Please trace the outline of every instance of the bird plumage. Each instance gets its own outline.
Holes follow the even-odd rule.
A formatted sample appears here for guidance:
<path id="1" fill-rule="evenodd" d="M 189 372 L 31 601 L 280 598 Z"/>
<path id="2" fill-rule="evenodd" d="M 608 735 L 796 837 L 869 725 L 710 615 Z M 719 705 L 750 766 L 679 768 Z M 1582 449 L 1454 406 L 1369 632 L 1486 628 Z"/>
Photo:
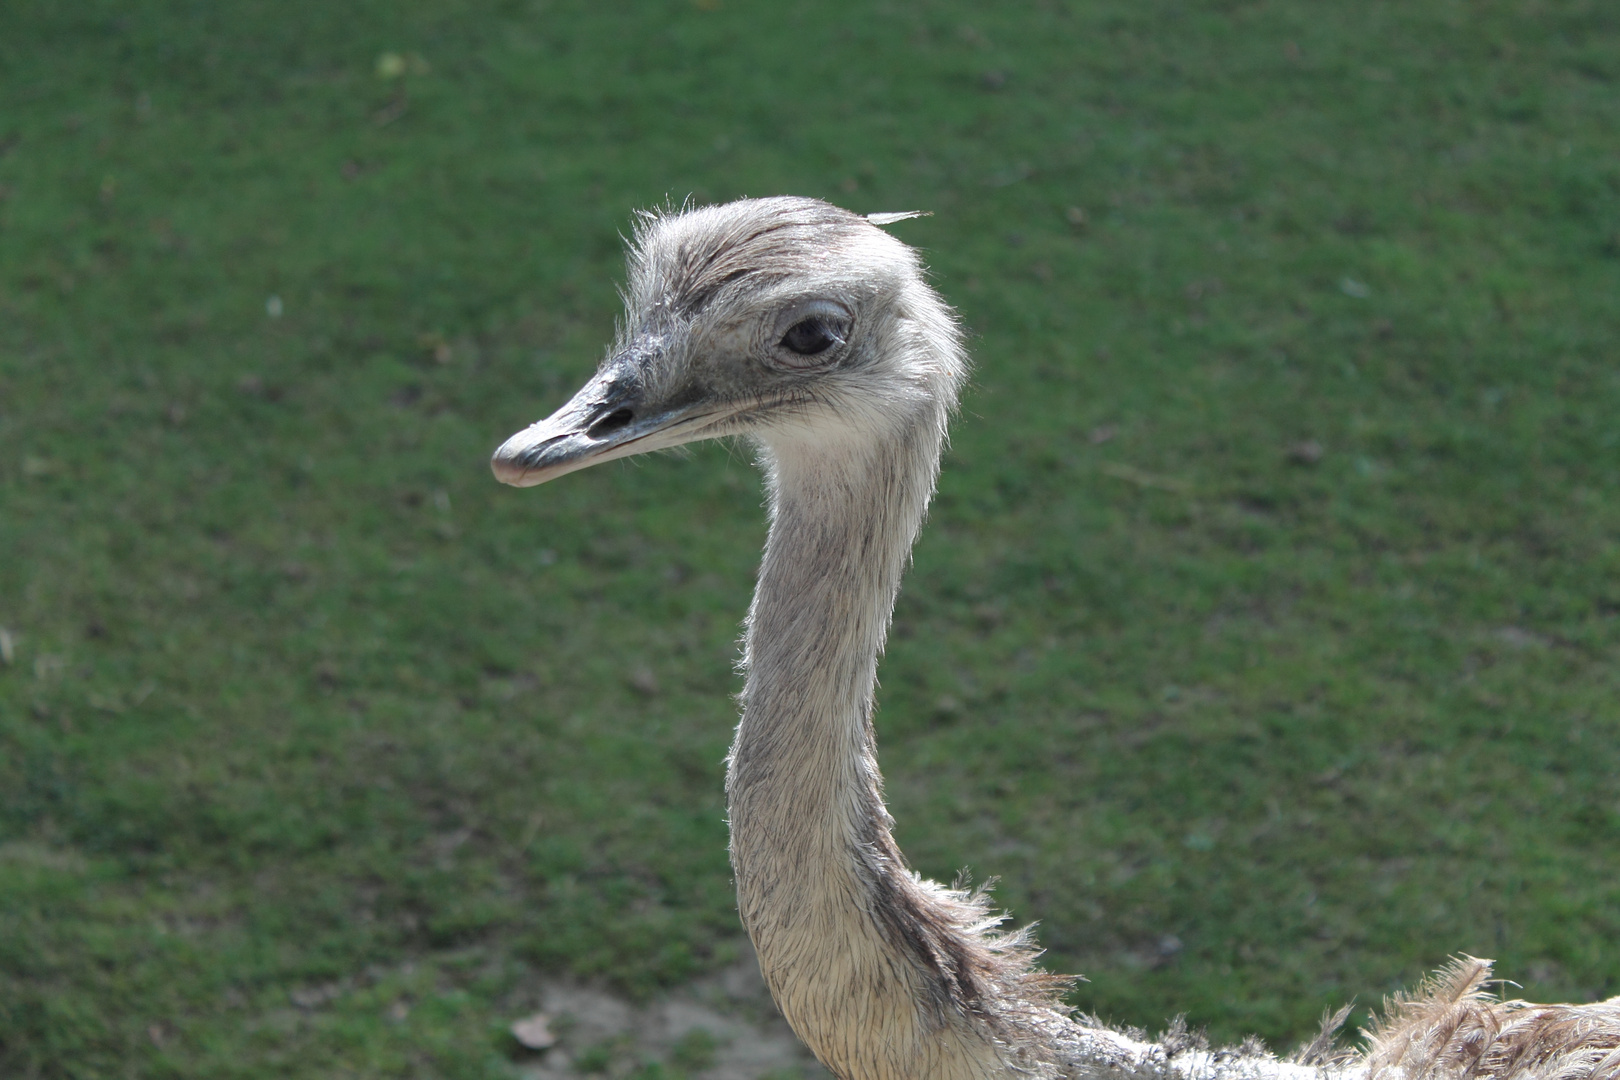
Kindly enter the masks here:
<path id="1" fill-rule="evenodd" d="M 769 490 L 770 530 L 745 634 L 742 715 L 728 764 L 727 791 L 739 909 L 774 997 L 798 1035 L 844 1080 L 969 1080 L 1013 1076 L 1316 1077 L 1620 1077 L 1620 1000 L 1593 1006 L 1526 1006 L 1481 997 L 1486 962 L 1454 969 L 1415 998 L 1393 1002 L 1364 1055 L 1340 1055 L 1325 1038 L 1296 1063 L 1280 1061 L 1255 1043 L 1217 1053 L 1182 1035 L 1151 1043 L 1070 1013 L 1059 1000 L 1067 981 L 1036 969 L 1034 941 L 1026 931 L 1004 932 L 985 895 L 925 881 L 906 866 L 884 805 L 871 718 L 877 666 L 903 571 L 933 491 L 946 429 L 968 366 L 956 317 L 928 284 L 916 254 L 877 226 L 908 215 L 864 218 L 814 199 L 774 198 L 641 216 L 630 246 L 625 322 L 597 375 L 556 414 L 515 435 L 497 451 L 492 466 L 503 481 L 525 487 L 601 461 L 708 438 L 741 435 L 756 443 Z"/>

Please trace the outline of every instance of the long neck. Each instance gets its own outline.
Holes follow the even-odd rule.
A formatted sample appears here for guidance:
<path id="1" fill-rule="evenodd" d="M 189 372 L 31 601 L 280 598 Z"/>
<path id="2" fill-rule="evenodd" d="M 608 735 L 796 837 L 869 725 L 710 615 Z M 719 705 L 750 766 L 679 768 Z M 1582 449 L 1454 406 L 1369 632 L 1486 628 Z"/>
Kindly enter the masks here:
<path id="1" fill-rule="evenodd" d="M 891 835 L 892 821 L 883 804 L 872 721 L 876 667 L 901 577 L 932 491 L 942 439 L 942 415 L 928 412 L 872 443 L 776 443 L 767 449 L 773 520 L 748 625 L 743 713 L 729 762 L 727 786 L 739 909 L 773 996 L 794 1031 L 841 1080 L 1049 1080 L 1069 1076 L 1219 1080 L 1366 1080 L 1360 1066 L 1330 1069 L 1284 1063 L 1264 1053 L 1213 1055 L 1199 1048 L 1146 1043 L 1093 1024 L 1074 1024 L 1057 998 L 1069 981 L 1035 970 L 1033 941 L 1024 933 L 998 933 L 986 896 L 944 888 L 911 873 Z"/>
<path id="2" fill-rule="evenodd" d="M 747 681 L 727 785 L 740 911 L 776 1000 L 795 1029 L 826 1065 L 846 1080 L 887 1077 L 979 1078 L 1001 1072 L 1003 1054 L 984 1019 L 983 946 L 972 937 L 983 906 L 914 877 L 891 838 L 876 759 L 872 720 L 876 665 L 903 570 L 933 488 L 943 434 L 940 413 L 922 409 L 878 439 L 775 443 L 766 451 L 772 486 L 772 524 L 747 630 Z"/>
<path id="3" fill-rule="evenodd" d="M 943 888 L 910 872 L 891 834 L 892 821 L 883 803 L 872 720 L 876 668 L 902 575 L 933 489 L 943 438 L 946 403 L 924 399 L 878 435 L 774 440 L 765 449 L 771 494 L 771 528 L 748 624 L 743 712 L 729 762 L 727 789 L 739 907 L 774 999 L 799 1036 L 841 1080 L 1052 1080 L 1071 1076 L 1179 1080 L 1321 1080 L 1321 1068 L 1280 1062 L 1262 1052 L 1239 1054 L 1143 1042 L 1093 1023 L 1073 1023 L 1059 997 L 1069 981 L 1034 969 L 1036 950 L 1027 932 L 1000 933 L 986 895 Z M 1330 1075 L 1365 1080 L 1362 1067 L 1352 1066 Z"/>

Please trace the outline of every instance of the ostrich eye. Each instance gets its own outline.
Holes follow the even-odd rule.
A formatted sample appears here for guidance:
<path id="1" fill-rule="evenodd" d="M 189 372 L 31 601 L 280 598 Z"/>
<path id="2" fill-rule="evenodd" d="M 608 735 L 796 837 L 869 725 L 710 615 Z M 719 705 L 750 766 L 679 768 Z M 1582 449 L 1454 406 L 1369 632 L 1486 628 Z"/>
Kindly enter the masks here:
<path id="1" fill-rule="evenodd" d="M 835 329 L 819 318 L 811 318 L 800 321 L 788 329 L 781 340 L 781 346 L 798 355 L 813 355 L 821 353 L 833 345 L 839 343 L 842 339 Z"/>

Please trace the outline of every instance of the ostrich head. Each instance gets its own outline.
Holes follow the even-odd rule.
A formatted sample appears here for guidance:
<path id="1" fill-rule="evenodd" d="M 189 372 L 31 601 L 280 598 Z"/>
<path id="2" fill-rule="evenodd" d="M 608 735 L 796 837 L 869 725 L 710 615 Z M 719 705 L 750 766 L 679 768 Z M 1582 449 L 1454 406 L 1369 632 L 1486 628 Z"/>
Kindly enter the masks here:
<path id="1" fill-rule="evenodd" d="M 750 434 L 778 453 L 799 442 L 820 447 L 859 444 L 911 426 L 931 414 L 941 429 L 965 370 L 954 316 L 926 283 L 915 252 L 876 226 L 911 215 L 860 216 L 810 198 L 745 200 L 678 214 L 644 213 L 630 245 L 625 323 L 597 374 L 561 409 L 510 438 L 495 454 L 491 466 L 500 481 L 529 487 L 596 463 L 716 437 Z"/>

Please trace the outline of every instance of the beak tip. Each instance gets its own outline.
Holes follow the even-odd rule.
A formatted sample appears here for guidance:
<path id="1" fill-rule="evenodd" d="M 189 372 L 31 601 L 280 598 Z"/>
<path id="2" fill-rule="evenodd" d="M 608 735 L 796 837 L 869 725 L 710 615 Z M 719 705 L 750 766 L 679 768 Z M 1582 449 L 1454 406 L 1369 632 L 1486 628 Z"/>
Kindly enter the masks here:
<path id="1" fill-rule="evenodd" d="M 531 478 L 532 468 L 523 462 L 525 446 L 515 444 L 520 440 L 512 439 L 500 447 L 492 456 L 490 464 L 492 472 L 497 480 L 510 486 L 521 487 L 532 486 L 539 481 Z"/>
<path id="2" fill-rule="evenodd" d="M 498 460 L 494 460 L 491 464 L 493 474 L 499 482 L 512 486 L 522 486 L 522 471 Z"/>

